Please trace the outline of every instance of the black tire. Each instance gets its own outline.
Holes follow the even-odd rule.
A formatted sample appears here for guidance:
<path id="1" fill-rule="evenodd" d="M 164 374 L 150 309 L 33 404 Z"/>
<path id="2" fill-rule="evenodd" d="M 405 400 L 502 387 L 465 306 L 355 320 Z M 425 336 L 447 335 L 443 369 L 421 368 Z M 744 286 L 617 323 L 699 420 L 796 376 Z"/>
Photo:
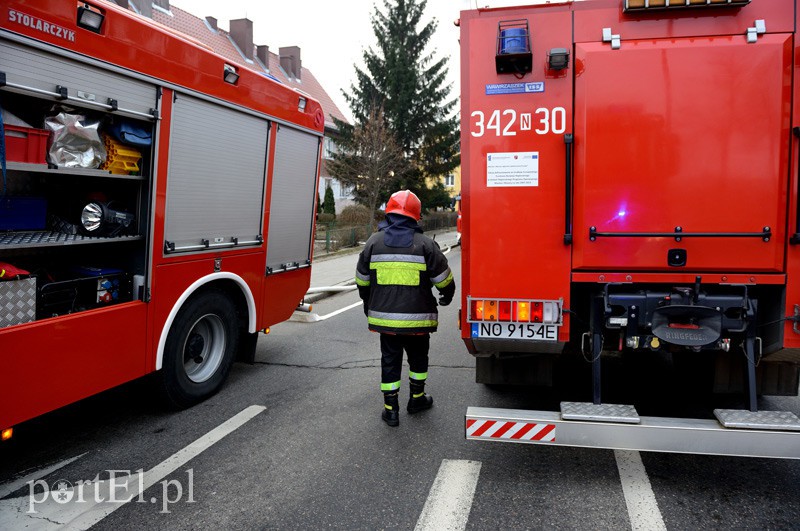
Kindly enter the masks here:
<path id="1" fill-rule="evenodd" d="M 239 335 L 236 306 L 224 292 L 217 290 L 210 290 L 198 294 L 189 299 L 178 313 L 170 329 L 165 345 L 160 381 L 162 390 L 170 406 L 181 408 L 189 407 L 204 400 L 217 392 L 226 380 L 236 352 Z"/>

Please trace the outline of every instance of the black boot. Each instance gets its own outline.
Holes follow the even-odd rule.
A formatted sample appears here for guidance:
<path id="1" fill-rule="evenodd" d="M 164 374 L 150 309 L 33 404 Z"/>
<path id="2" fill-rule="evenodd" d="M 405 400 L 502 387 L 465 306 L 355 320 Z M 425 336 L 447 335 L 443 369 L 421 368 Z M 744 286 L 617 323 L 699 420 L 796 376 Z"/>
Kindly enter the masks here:
<path id="1" fill-rule="evenodd" d="M 432 397 L 426 395 L 424 390 L 425 384 L 425 380 L 418 380 L 410 379 L 410 388 L 411 396 L 408 403 L 407 410 L 410 415 L 431 408 L 433 401 Z"/>
<path id="2" fill-rule="evenodd" d="M 390 426 L 395 427 L 399 425 L 399 409 L 398 392 L 396 391 L 390 393 L 384 393 L 384 409 L 382 413 L 382 419 Z"/>

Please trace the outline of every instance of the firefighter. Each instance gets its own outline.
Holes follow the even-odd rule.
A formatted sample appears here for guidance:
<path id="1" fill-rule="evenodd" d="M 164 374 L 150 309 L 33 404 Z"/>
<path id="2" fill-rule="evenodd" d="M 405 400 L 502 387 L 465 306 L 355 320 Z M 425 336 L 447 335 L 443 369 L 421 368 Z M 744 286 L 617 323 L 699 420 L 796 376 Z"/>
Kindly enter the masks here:
<path id="1" fill-rule="evenodd" d="M 356 281 L 368 321 L 369 330 L 380 333 L 381 359 L 381 388 L 384 400 L 382 419 L 390 426 L 399 426 L 399 404 L 398 395 L 401 383 L 401 372 L 404 349 L 408 357 L 410 394 L 407 411 L 411 414 L 432 408 L 433 399 L 424 392 L 427 376 L 430 333 L 436 331 L 438 324 L 437 303 L 431 288 L 436 287 L 440 295 L 439 304 L 443 306 L 450 304 L 455 292 L 455 282 L 446 258 L 435 241 L 424 234 L 418 223 L 421 216 L 421 202 L 415 194 L 407 189 L 393 193 L 387 204 L 385 220 L 380 223 L 377 232 L 371 236 L 360 254 L 356 270 Z"/>

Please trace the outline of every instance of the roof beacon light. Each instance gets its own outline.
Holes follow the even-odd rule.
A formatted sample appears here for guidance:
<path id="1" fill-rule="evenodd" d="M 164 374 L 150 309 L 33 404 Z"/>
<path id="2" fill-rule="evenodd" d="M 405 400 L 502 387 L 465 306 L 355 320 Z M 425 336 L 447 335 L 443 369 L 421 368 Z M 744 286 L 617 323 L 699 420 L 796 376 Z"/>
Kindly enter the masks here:
<path id="1" fill-rule="evenodd" d="M 96 33 L 100 33 L 104 20 L 104 14 L 97 8 L 86 3 L 78 6 L 77 17 L 77 24 L 78 26 Z"/>
<path id="2" fill-rule="evenodd" d="M 532 53 L 530 43 L 530 33 L 527 19 L 500 21 L 498 27 L 496 49 L 496 70 L 497 74 L 510 73 L 519 78 L 532 71 Z"/>

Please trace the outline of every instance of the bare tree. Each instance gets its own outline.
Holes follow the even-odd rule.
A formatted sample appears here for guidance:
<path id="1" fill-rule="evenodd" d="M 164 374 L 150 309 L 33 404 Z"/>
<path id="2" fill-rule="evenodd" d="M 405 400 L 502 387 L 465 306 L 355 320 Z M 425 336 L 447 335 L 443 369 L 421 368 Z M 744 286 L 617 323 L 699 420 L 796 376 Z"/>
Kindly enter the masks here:
<path id="1" fill-rule="evenodd" d="M 375 105 L 365 121 L 353 127 L 351 135 L 346 135 L 346 140 L 339 146 L 340 150 L 328 166 L 331 174 L 344 184 L 353 187 L 356 200 L 373 211 L 381 204 L 382 198 L 392 191 L 396 183 L 408 170 L 406 159 L 402 150 L 398 145 L 386 122 L 382 107 Z"/>

